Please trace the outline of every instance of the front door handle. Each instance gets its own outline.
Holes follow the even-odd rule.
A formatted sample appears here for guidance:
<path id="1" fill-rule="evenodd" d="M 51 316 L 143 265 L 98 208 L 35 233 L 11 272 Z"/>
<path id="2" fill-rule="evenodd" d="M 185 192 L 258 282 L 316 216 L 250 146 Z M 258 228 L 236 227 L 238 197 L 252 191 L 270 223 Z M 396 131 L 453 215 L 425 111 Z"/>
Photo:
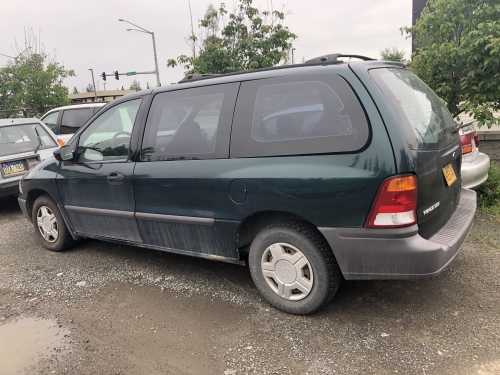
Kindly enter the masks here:
<path id="1" fill-rule="evenodd" d="M 118 183 L 123 182 L 124 178 L 125 180 L 125 175 L 119 172 L 112 172 L 107 176 L 107 180 L 111 183 Z"/>

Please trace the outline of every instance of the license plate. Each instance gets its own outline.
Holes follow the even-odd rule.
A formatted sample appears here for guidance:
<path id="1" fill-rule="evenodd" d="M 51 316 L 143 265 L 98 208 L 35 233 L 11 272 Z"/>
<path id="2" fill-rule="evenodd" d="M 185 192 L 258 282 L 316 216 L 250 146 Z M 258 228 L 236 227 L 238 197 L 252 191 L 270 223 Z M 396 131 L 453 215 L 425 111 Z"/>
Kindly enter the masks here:
<path id="1" fill-rule="evenodd" d="M 457 179 L 457 177 L 453 167 L 451 164 L 449 164 L 442 168 L 442 171 L 447 184 L 447 186 L 450 186 L 454 184 Z"/>
<path id="2" fill-rule="evenodd" d="M 14 176 L 23 173 L 27 170 L 23 161 L 11 161 L 13 162 L 8 162 L 2 163 L 1 170 L 4 177 Z"/>

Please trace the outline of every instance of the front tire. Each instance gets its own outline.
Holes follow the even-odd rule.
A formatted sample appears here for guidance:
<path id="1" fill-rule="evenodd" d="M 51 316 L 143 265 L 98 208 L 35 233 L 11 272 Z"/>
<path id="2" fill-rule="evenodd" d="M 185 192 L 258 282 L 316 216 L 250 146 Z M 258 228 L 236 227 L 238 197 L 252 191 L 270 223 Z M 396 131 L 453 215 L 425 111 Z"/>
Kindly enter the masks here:
<path id="1" fill-rule="evenodd" d="M 251 276 L 257 288 L 263 297 L 272 305 L 278 309 L 288 313 L 301 315 L 313 313 L 329 302 L 337 292 L 342 278 L 340 270 L 330 249 L 323 238 L 310 227 L 301 223 L 272 224 L 257 234 L 250 247 L 248 260 Z"/>
<path id="2" fill-rule="evenodd" d="M 34 202 L 32 210 L 32 221 L 34 225 L 36 234 L 39 241 L 42 245 L 49 250 L 58 252 L 68 249 L 74 245 L 74 241 L 55 202 L 47 196 L 40 196 Z"/>

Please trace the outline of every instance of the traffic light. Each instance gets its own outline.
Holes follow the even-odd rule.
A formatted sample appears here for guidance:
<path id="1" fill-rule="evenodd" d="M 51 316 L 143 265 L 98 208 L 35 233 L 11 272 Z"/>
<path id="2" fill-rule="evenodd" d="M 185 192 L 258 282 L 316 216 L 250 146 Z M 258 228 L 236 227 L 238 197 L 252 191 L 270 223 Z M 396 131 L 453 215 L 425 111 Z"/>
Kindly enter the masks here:
<path id="1" fill-rule="evenodd" d="M 116 70 L 114 73 L 115 79 L 118 80 L 119 80 L 119 72 Z"/>
<path id="2" fill-rule="evenodd" d="M 103 71 L 101 76 L 103 81 L 106 81 L 106 73 L 104 72 Z"/>

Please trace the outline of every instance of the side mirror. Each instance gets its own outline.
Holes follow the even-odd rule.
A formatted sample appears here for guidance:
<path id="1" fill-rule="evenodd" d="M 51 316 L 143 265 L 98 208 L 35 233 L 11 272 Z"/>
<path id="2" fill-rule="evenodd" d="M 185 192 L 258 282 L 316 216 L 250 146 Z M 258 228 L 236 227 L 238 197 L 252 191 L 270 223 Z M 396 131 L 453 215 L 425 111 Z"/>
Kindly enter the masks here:
<path id="1" fill-rule="evenodd" d="M 74 160 L 76 154 L 75 151 L 75 146 L 72 144 L 67 144 L 54 151 L 54 157 L 59 161 L 70 161 Z"/>

